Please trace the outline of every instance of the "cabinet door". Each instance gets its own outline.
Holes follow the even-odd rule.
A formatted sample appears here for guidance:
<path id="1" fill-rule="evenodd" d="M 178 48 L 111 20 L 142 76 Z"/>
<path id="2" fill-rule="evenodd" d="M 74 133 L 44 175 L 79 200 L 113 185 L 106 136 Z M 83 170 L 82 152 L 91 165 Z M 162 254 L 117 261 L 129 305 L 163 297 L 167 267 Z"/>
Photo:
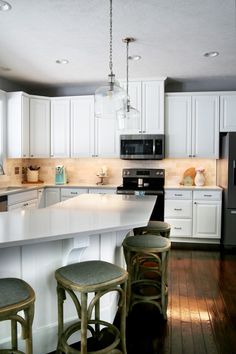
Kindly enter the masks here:
<path id="1" fill-rule="evenodd" d="M 71 101 L 71 157 L 91 157 L 94 153 L 94 96 L 79 96 L 81 97 L 72 98 Z"/>
<path id="2" fill-rule="evenodd" d="M 51 157 L 61 158 L 70 157 L 70 99 L 52 99 L 51 102 Z"/>
<path id="3" fill-rule="evenodd" d="M 45 157 L 45 158 L 50 156 L 50 100 L 48 99 L 30 98 L 30 157 Z"/>
<path id="4" fill-rule="evenodd" d="M 191 131 L 191 97 L 183 95 L 166 95 L 165 105 L 166 123 L 166 132 L 165 136 L 166 152 L 166 157 L 173 158 L 185 158 L 191 156 L 191 138 L 192 140 Z"/>
<path id="5" fill-rule="evenodd" d="M 16 92 L 14 93 L 9 93 L 7 96 L 7 156 L 10 158 L 22 158 L 29 157 L 29 97 L 21 92 Z"/>
<path id="6" fill-rule="evenodd" d="M 221 221 L 221 203 L 219 202 L 195 201 L 193 204 L 193 237 L 200 238 L 213 238 L 220 239 Z"/>
<path id="7" fill-rule="evenodd" d="M 117 125 L 116 118 L 112 119 L 101 119 L 95 118 L 95 155 L 99 157 L 119 157 L 119 135 L 120 135 L 118 131 L 117 130 Z"/>
<path id="8" fill-rule="evenodd" d="M 236 109 L 236 93 L 232 93 L 225 95 L 221 95 L 220 100 L 220 130 L 221 132 L 225 132 L 236 131 L 236 113 L 235 115 Z"/>
<path id="9" fill-rule="evenodd" d="M 142 100 L 141 102 L 142 96 L 141 98 L 142 90 L 142 86 L 141 82 L 131 81 L 128 88 L 131 106 L 139 111 L 139 119 L 137 123 L 136 121 L 132 122 L 132 121 L 127 123 L 127 129 L 128 127 L 127 133 L 124 129 L 121 134 L 135 134 L 142 133 L 142 127 L 141 123 L 142 115 Z M 121 86 L 126 90 L 127 84 L 126 86 L 126 82 L 120 82 Z"/>
<path id="10" fill-rule="evenodd" d="M 47 207 L 49 206 L 60 202 L 60 188 L 46 188 L 45 193 L 45 206 Z"/>
<path id="11" fill-rule="evenodd" d="M 142 84 L 142 133 L 155 134 L 164 134 L 164 81 L 143 81 Z"/>
<path id="12" fill-rule="evenodd" d="M 193 95 L 192 98 L 192 157 L 215 158 L 219 158 L 219 96 L 209 95 Z"/>

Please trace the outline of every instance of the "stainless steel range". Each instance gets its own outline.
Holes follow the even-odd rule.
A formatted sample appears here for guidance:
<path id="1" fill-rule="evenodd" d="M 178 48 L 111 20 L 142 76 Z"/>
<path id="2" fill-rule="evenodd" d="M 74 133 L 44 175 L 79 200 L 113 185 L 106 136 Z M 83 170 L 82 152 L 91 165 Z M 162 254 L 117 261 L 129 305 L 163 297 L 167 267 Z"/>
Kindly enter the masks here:
<path id="1" fill-rule="evenodd" d="M 147 168 L 139 169 L 130 169 L 123 169 L 122 175 L 123 179 L 123 184 L 117 188 L 117 194 L 132 195 L 153 195 L 157 196 L 157 200 L 151 216 L 150 220 L 155 220 L 164 221 L 164 193 L 165 173 L 165 169 L 145 169 Z"/>

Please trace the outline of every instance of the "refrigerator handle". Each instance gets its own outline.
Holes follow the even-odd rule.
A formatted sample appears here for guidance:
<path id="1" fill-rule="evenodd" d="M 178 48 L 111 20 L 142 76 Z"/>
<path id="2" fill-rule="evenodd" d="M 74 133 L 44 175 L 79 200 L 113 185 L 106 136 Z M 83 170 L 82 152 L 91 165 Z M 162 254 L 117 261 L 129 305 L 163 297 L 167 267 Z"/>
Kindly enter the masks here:
<path id="1" fill-rule="evenodd" d="M 236 184 L 236 160 L 233 160 L 233 183 L 235 187 Z"/>

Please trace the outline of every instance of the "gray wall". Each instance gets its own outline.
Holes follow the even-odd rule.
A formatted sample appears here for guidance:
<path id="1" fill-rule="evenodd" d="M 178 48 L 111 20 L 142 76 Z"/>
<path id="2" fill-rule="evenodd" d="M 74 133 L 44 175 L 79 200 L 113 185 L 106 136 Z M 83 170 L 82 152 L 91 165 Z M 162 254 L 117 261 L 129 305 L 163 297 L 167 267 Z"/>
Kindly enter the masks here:
<path id="1" fill-rule="evenodd" d="M 58 86 L 38 85 L 30 83 L 20 82 L 14 82 L 0 77 L 0 89 L 8 92 L 11 91 L 23 91 L 29 93 L 29 94 L 51 96 L 66 96 L 85 95 L 94 94 L 96 88 L 100 87 L 103 83 L 94 83 L 79 85 L 64 85 Z M 206 79 L 199 78 L 190 80 L 174 80 L 169 78 L 166 80 L 165 89 L 166 92 L 177 92 L 222 91 L 236 91 L 236 77 L 226 77 L 222 78 L 218 77 L 210 77 Z"/>

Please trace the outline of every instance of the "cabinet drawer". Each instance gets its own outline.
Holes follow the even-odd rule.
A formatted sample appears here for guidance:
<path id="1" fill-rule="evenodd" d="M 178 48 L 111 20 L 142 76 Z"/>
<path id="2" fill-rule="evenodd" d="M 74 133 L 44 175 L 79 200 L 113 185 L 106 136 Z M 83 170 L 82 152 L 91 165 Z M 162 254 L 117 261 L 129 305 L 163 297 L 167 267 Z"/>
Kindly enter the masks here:
<path id="1" fill-rule="evenodd" d="M 91 188 L 90 190 L 89 188 L 89 193 L 92 194 L 116 194 L 116 189 L 100 188 Z"/>
<path id="2" fill-rule="evenodd" d="M 179 199 L 183 200 L 188 199 L 192 199 L 192 191 L 190 190 L 185 190 L 178 189 L 174 190 L 165 190 L 165 199 Z"/>
<path id="3" fill-rule="evenodd" d="M 192 218 L 192 201 L 190 200 L 165 200 L 165 217 L 168 218 Z"/>
<path id="4" fill-rule="evenodd" d="M 31 190 L 33 191 L 19 192 L 21 193 L 12 194 L 8 196 L 8 205 L 16 204 L 19 203 L 30 200 L 39 198 L 38 197 L 38 193 L 37 190 Z"/>
<path id="5" fill-rule="evenodd" d="M 193 199 L 196 200 L 210 200 L 219 201 L 221 200 L 221 196 L 222 192 L 221 190 L 209 190 L 201 191 L 203 190 L 198 190 L 193 192 Z"/>
<path id="6" fill-rule="evenodd" d="M 191 237 L 192 235 L 192 220 L 190 219 L 173 219 L 165 218 L 165 221 L 171 225 L 171 228 L 170 237 Z"/>
<path id="7" fill-rule="evenodd" d="M 61 188 L 61 198 L 66 197 L 66 198 L 73 197 L 74 197 L 78 195 L 88 193 L 88 189 L 84 188 Z"/>

